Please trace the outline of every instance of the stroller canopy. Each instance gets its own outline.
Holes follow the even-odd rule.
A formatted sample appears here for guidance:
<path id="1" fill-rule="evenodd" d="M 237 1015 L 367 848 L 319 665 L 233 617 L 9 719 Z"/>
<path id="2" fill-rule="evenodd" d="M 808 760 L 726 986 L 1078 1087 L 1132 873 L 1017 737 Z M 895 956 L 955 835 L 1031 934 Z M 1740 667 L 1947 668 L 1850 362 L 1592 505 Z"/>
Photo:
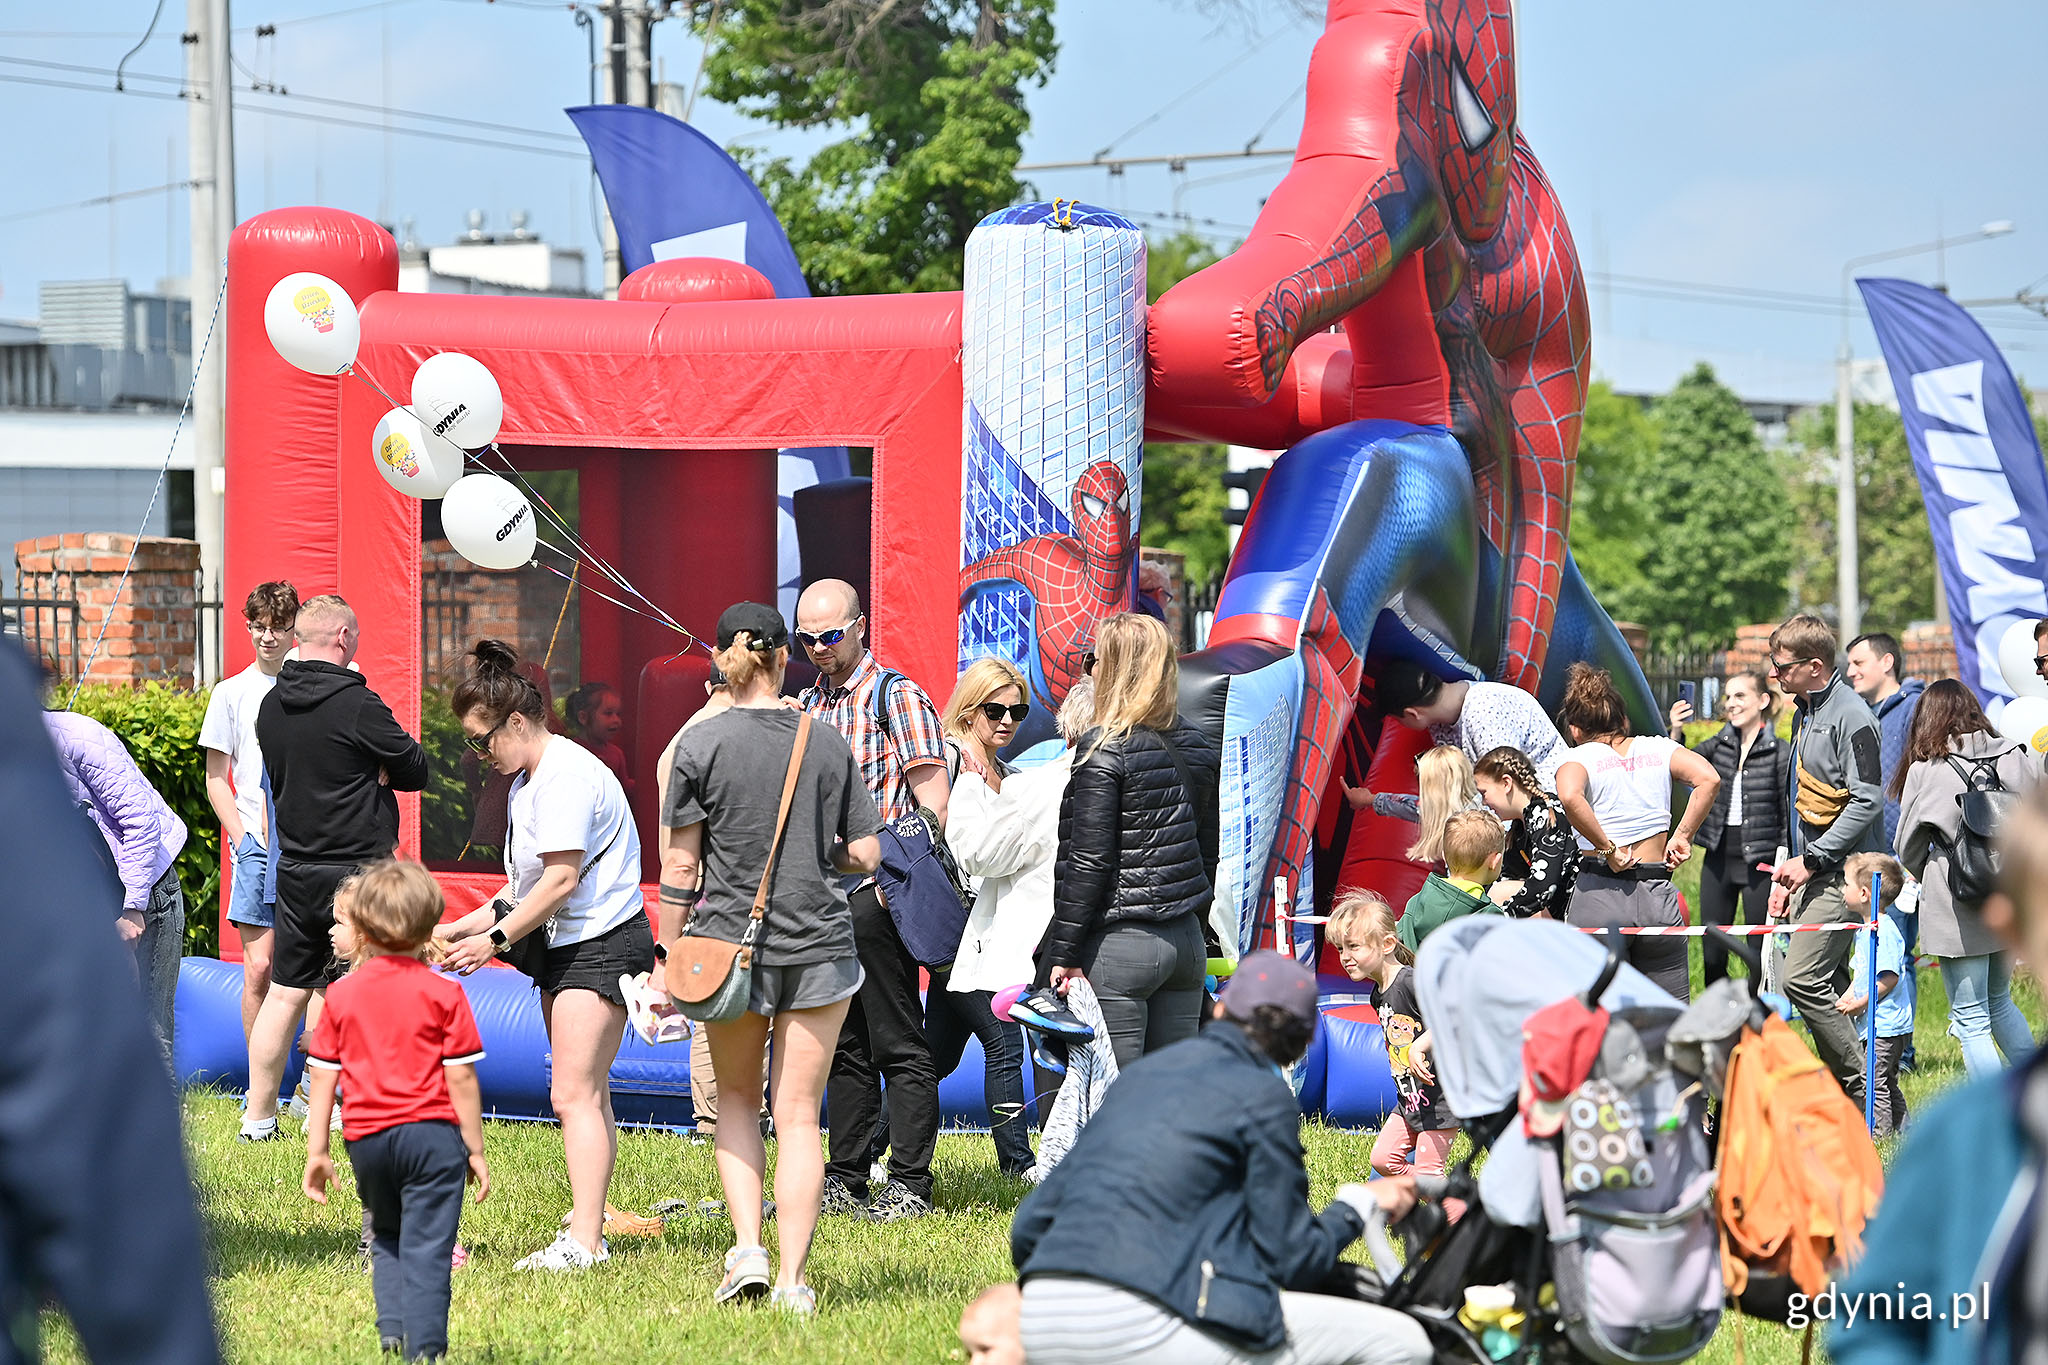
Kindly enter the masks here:
<path id="1" fill-rule="evenodd" d="M 1591 988 L 1605 965 L 1609 940 L 1548 920 L 1512 920 L 1489 913 L 1459 918 L 1434 930 L 1424 942 L 1415 967 L 1420 1004 L 1431 1036 L 1433 1067 L 1452 1113 L 1464 1120 L 1494 1114 L 1516 1102 L 1522 1076 L 1523 1023 L 1534 1011 Z M 1675 1018 L 1684 1005 L 1631 966 L 1622 965 L 1598 1002 L 1614 1014 L 1625 1010 Z"/>

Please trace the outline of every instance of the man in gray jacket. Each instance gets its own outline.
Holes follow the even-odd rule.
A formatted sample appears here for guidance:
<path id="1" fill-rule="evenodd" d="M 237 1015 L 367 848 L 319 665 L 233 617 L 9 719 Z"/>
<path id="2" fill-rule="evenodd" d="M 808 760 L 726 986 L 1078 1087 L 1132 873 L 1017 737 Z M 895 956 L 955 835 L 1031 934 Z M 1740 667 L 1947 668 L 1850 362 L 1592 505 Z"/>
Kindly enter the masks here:
<path id="1" fill-rule="evenodd" d="M 1801 614 L 1788 619 L 1771 637 L 1771 667 L 1781 686 L 1795 697 L 1792 856 L 1777 871 L 1770 916 L 1803 925 L 1847 922 L 1852 918 L 1843 897 L 1845 859 L 1854 852 L 1879 851 L 1884 843 L 1880 729 L 1871 709 L 1834 670 L 1837 642 L 1832 630 L 1816 616 Z M 1803 1016 L 1821 1058 L 1859 1107 L 1864 1095 L 1863 1050 L 1855 1020 L 1834 1007 L 1848 983 L 1854 936 L 1842 931 L 1790 935 L 1784 951 L 1784 991 Z"/>

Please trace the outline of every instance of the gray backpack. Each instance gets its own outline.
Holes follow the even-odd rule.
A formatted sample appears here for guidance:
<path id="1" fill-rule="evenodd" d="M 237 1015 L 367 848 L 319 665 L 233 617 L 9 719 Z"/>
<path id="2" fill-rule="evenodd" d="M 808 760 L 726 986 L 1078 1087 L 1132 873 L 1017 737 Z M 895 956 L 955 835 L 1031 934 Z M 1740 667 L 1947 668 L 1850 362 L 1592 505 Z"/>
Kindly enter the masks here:
<path id="1" fill-rule="evenodd" d="M 2018 796 L 2006 788 L 1998 772 L 1998 761 L 2015 750 L 2008 749 L 1997 754 L 1975 759 L 1949 754 L 1947 762 L 1963 780 L 1964 790 L 1955 798 L 1961 810 L 1957 835 L 1948 842 L 1948 884 L 1952 899 L 1958 904 L 1978 905 L 1996 889 L 1999 865 L 1995 838 Z"/>
<path id="2" fill-rule="evenodd" d="M 1552 1253 L 1559 1320 L 1576 1351 L 1598 1365 L 1645 1365 L 1686 1360 L 1705 1348 L 1718 1327 L 1724 1295 L 1714 1197 L 1715 1170 L 1701 1121 L 1703 1105 L 1698 1086 L 1682 1087 L 1664 1057 L 1669 1012 L 1614 1011 L 1593 1073 L 1568 1101 L 1564 1130 L 1538 1144 L 1543 1213 Z"/>

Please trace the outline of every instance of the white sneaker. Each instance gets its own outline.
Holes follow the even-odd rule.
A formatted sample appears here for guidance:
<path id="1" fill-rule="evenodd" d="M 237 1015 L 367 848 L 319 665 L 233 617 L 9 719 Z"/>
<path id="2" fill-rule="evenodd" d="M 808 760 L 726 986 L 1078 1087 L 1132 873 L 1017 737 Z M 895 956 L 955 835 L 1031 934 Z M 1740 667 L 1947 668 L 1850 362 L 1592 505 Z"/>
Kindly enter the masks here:
<path id="1" fill-rule="evenodd" d="M 556 1272 L 587 1269 L 609 1259 L 608 1246 L 602 1242 L 598 1251 L 593 1253 L 582 1246 L 569 1231 L 564 1230 L 546 1247 L 516 1262 L 514 1268 L 520 1270 L 544 1270 Z"/>
<path id="2" fill-rule="evenodd" d="M 302 1122 L 310 1115 L 310 1089 L 307 1081 L 303 1075 L 286 1106 L 286 1110 L 293 1118 Z"/>
<path id="3" fill-rule="evenodd" d="M 238 1142 L 256 1142 L 270 1140 L 280 1136 L 278 1118 L 274 1115 L 266 1119 L 254 1120 L 245 1117 L 241 1122 L 238 1134 Z"/>

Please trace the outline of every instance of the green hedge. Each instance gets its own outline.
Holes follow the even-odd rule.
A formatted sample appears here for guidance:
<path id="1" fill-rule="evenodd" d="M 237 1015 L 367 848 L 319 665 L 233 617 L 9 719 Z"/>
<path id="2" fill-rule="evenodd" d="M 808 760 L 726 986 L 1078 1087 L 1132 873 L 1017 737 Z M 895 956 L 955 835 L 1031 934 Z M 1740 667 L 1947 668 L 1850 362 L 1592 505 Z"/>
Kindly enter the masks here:
<path id="1" fill-rule="evenodd" d="M 198 739 L 209 693 L 181 691 L 159 682 L 140 687 L 98 683 L 82 688 L 72 709 L 100 721 L 121 738 L 141 771 L 188 827 L 188 838 L 176 865 L 187 903 L 186 954 L 214 957 L 218 952 L 218 895 L 220 879 L 219 825 L 205 792 L 205 760 Z"/>

